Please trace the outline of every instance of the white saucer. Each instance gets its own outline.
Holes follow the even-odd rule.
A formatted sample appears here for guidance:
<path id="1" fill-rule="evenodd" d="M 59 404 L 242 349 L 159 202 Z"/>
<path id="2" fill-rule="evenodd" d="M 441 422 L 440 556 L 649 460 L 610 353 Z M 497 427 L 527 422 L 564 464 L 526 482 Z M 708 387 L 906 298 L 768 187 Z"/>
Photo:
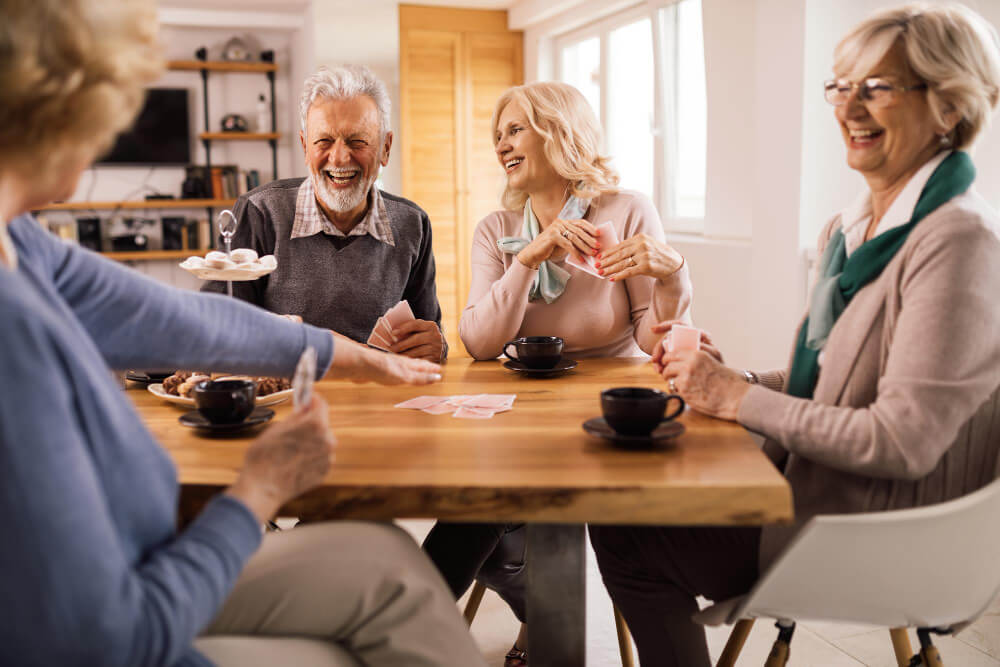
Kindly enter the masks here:
<path id="1" fill-rule="evenodd" d="M 155 383 L 147 385 L 147 390 L 159 398 L 173 404 L 189 408 L 194 408 L 194 403 L 193 398 L 178 396 L 167 393 L 164 389 L 162 383 Z M 291 397 L 293 390 L 289 389 L 257 397 L 255 404 L 257 407 L 268 406 L 283 402 Z"/>

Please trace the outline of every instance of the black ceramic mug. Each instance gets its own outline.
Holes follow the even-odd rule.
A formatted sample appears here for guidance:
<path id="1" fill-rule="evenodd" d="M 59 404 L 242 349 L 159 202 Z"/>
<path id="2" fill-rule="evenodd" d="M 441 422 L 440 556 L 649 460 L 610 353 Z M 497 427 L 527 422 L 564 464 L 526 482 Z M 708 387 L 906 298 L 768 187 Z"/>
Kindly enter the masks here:
<path id="1" fill-rule="evenodd" d="M 685 403 L 679 395 L 665 393 L 655 389 L 636 387 L 622 387 L 601 391 L 601 408 L 605 420 L 618 434 L 632 436 L 647 436 L 663 421 L 674 419 L 684 411 Z M 667 414 L 666 409 L 670 400 L 676 400 L 678 404 L 676 409 Z"/>
<path id="2" fill-rule="evenodd" d="M 253 380 L 243 379 L 227 379 L 229 380 L 204 381 L 197 384 L 192 391 L 193 398 L 198 411 L 212 424 L 234 424 L 244 421 L 253 411 L 255 406 L 256 384 Z"/>
<path id="3" fill-rule="evenodd" d="M 532 369 L 551 369 L 559 363 L 562 355 L 563 339 L 552 336 L 532 336 L 518 338 L 506 343 L 503 348 L 503 354 L 509 358 L 519 362 Z M 514 354 L 509 351 L 513 346 Z"/>

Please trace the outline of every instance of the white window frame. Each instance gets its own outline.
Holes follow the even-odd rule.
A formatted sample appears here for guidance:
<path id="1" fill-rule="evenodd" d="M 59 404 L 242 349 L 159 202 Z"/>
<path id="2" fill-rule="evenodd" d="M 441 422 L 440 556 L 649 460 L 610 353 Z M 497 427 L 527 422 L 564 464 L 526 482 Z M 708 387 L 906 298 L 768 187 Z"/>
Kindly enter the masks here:
<path id="1" fill-rule="evenodd" d="M 650 129 L 653 140 L 654 187 L 653 200 L 659 210 L 665 226 L 673 233 L 678 232 L 704 235 L 705 231 L 705 217 L 679 217 L 674 212 L 673 182 L 669 175 L 674 173 L 678 162 L 677 147 L 677 124 L 671 121 L 677 117 L 677 101 L 674 97 L 678 41 L 675 37 L 677 25 L 676 5 L 683 0 L 647 0 L 580 27 L 553 36 L 552 69 L 558 80 L 563 80 L 562 55 L 564 48 L 594 37 L 600 40 L 599 84 L 601 93 L 599 115 L 604 126 L 609 118 L 608 85 L 609 36 L 611 32 L 623 26 L 646 18 L 650 19 L 654 62 L 654 118 Z M 605 132 L 603 150 L 609 151 L 607 134 Z M 664 22 L 661 31 L 659 23 L 661 16 Z M 667 49 L 666 44 L 672 44 L 674 49 Z"/>

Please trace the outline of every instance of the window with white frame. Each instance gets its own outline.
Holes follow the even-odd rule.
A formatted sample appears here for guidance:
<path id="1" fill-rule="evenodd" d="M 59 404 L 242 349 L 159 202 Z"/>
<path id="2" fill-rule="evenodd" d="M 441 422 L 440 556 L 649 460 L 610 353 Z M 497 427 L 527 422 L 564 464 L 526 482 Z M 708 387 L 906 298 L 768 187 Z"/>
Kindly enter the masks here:
<path id="1" fill-rule="evenodd" d="M 578 88 L 592 105 L 605 131 L 605 151 L 612 156 L 623 187 L 643 192 L 655 202 L 668 228 L 675 231 L 702 232 L 705 206 L 707 118 L 701 0 L 650 1 L 557 37 L 555 44 L 557 78 Z"/>

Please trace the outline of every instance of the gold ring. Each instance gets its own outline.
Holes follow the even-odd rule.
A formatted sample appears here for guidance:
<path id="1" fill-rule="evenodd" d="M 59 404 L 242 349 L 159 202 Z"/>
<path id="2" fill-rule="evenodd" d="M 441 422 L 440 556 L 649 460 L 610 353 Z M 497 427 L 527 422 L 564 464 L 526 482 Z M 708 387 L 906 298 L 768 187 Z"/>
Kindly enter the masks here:
<path id="1" fill-rule="evenodd" d="M 632 267 L 637 265 L 637 263 L 634 258 L 634 256 L 630 256 L 629 259 Z"/>
<path id="2" fill-rule="evenodd" d="M 568 238 L 570 235 L 570 231 L 568 230 L 563 230 L 561 234 L 564 238 Z"/>
<path id="3" fill-rule="evenodd" d="M 668 387 L 670 392 L 673 393 L 677 393 L 677 388 L 675 382 L 673 378 L 668 379 Z"/>

